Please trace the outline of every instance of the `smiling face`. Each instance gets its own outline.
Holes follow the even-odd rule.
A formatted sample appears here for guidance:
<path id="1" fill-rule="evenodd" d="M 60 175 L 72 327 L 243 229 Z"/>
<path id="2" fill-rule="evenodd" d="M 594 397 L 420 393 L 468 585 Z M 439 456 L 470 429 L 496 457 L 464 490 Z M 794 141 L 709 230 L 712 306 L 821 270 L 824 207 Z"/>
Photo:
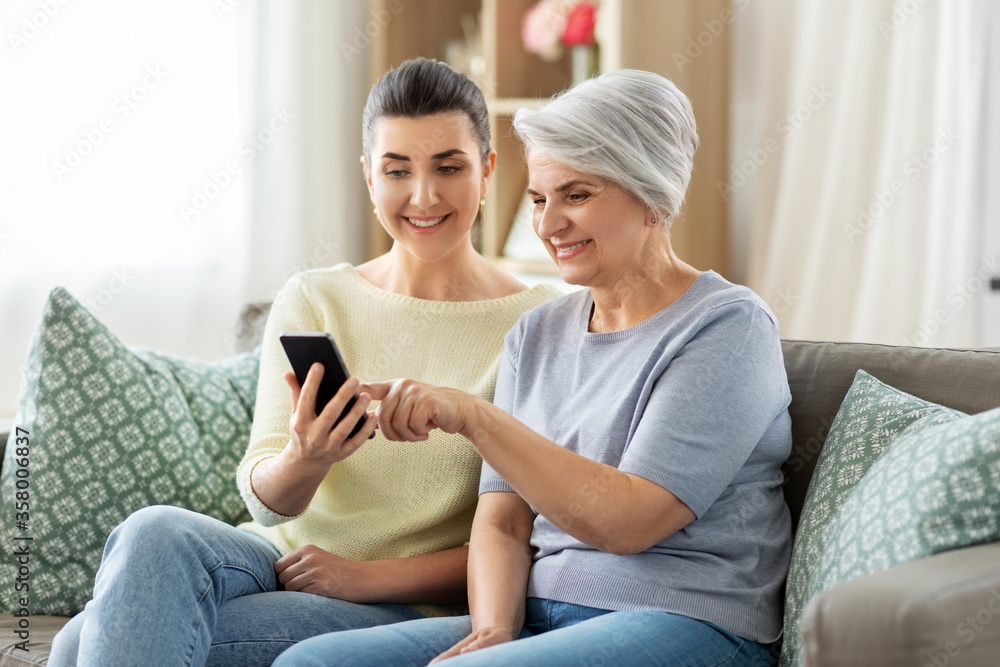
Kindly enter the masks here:
<path id="1" fill-rule="evenodd" d="M 529 172 L 528 193 L 534 204 L 533 215 L 534 228 L 558 266 L 561 278 L 567 283 L 592 287 L 609 287 L 622 275 L 630 272 L 642 262 L 643 250 L 654 231 L 661 232 L 649 222 L 653 214 L 617 184 L 579 172 L 553 159 L 545 152 L 533 147 L 528 152 L 527 161 Z"/>
<path id="2" fill-rule="evenodd" d="M 383 227 L 403 249 L 426 261 L 436 261 L 471 248 L 470 230 L 479 210 L 480 199 L 485 196 L 496 155 L 491 151 L 484 166 L 479 144 L 473 134 L 471 120 L 463 113 L 441 113 L 416 118 L 388 117 L 378 120 L 374 129 L 371 155 L 363 158 L 369 191 Z"/>

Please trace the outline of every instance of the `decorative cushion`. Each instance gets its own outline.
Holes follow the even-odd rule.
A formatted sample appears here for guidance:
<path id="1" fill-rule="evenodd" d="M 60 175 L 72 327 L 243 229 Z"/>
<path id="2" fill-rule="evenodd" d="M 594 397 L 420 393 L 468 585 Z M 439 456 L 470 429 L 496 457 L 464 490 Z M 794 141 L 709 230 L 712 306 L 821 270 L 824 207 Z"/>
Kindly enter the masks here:
<path id="1" fill-rule="evenodd" d="M 1000 407 L 977 415 L 902 435 L 882 458 L 878 460 L 844 502 L 827 530 L 827 547 L 822 556 L 809 593 L 810 597 L 839 583 L 947 550 L 1000 539 Z"/>
<path id="2" fill-rule="evenodd" d="M 235 483 L 235 471 L 248 443 L 257 382 L 259 349 L 212 364 L 124 346 L 62 287 L 52 291 L 32 341 L 20 390 L 18 415 L 7 444 L 0 479 L 0 538 L 7 547 L 26 545 L 29 550 L 30 590 L 17 594 L 28 597 L 30 614 L 73 615 L 90 599 L 105 540 L 112 529 L 135 510 L 153 504 L 171 504 L 195 510 L 236 525 L 249 516 Z M 17 565 L 12 557 L 0 560 L 0 581 L 14 582 Z M 4 595 L 2 611 L 14 614 L 20 606 L 14 595 Z"/>
<path id="3" fill-rule="evenodd" d="M 797 526 L 817 460 L 832 423 L 859 369 L 863 369 L 884 383 L 925 400 L 969 414 L 975 414 L 1000 406 L 1000 351 L 911 347 L 861 343 L 842 343 L 782 340 L 782 351 L 792 398 L 789 410 L 792 420 L 793 448 L 783 467 L 786 477 L 783 490 L 791 514 L 794 531 Z"/>
<path id="4" fill-rule="evenodd" d="M 813 590 L 820 562 L 828 547 L 827 530 L 830 523 L 853 490 L 872 466 L 898 437 L 961 418 L 965 414 L 923 400 L 883 384 L 869 374 L 859 370 L 830 428 L 830 432 L 818 460 L 804 504 L 794 544 L 786 589 L 784 624 L 784 639 L 779 664 L 783 666 L 798 664 L 800 659 L 801 636 L 798 628 L 799 618 Z"/>

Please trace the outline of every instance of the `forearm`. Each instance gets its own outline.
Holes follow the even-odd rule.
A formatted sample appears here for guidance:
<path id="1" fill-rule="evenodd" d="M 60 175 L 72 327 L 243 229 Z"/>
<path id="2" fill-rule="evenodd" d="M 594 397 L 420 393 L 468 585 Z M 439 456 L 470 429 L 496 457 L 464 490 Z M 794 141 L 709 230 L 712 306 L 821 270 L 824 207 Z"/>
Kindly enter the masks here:
<path id="1" fill-rule="evenodd" d="M 470 558 L 469 573 L 469 600 L 473 631 L 488 627 L 509 629 L 513 638 L 518 635 L 524 623 L 526 588 L 531 562 L 531 556 L 526 544 L 519 544 L 509 536 L 496 535 L 479 542 L 475 557 Z"/>
<path id="2" fill-rule="evenodd" d="M 470 441 L 483 459 L 533 508 L 570 535 L 598 549 L 617 554 L 636 553 L 660 542 L 696 518 L 689 508 L 668 490 L 642 477 L 626 473 L 576 454 L 541 436 L 496 406 L 480 397 L 454 389 L 429 385 L 411 380 L 399 379 L 366 385 L 364 389 L 380 402 L 379 425 L 384 435 L 391 440 L 425 441 L 431 428 L 440 428 L 449 433 L 459 433 Z"/>
<path id="3" fill-rule="evenodd" d="M 532 560 L 529 546 L 535 514 L 518 494 L 506 492 L 492 492 L 481 495 L 473 525 L 469 559 L 469 597 L 472 620 L 472 632 L 432 661 L 436 663 L 454 656 L 511 641 L 516 639 L 524 625 L 527 582 Z"/>
<path id="4" fill-rule="evenodd" d="M 519 634 L 524 622 L 526 591 L 532 558 L 529 544 L 533 515 L 525 504 L 526 513 L 522 517 L 500 523 L 478 516 L 474 525 L 470 551 L 468 584 L 470 609 L 474 631 L 486 628 L 508 629 L 513 639 Z M 515 494 L 495 494 L 502 497 Z"/>
<path id="5" fill-rule="evenodd" d="M 256 464 L 251 473 L 251 486 L 258 499 L 274 512 L 287 516 L 295 516 L 306 509 L 320 484 L 329 470 L 329 465 L 291 461 L 286 450 L 276 455 L 262 460 Z"/>
<path id="6" fill-rule="evenodd" d="M 653 483 L 576 454 L 545 438 L 492 404 L 481 400 L 475 402 L 462 431 L 486 462 L 533 508 L 571 536 L 604 551 L 622 554 L 639 552 L 657 543 L 690 522 L 695 517 L 686 506 L 662 488 L 656 487 L 658 492 L 665 493 L 673 500 L 663 507 L 663 496 L 651 496 L 648 487 L 638 488 Z"/>
<path id="7" fill-rule="evenodd" d="M 467 570 L 469 551 L 467 545 L 455 548 L 412 557 L 365 562 L 365 569 L 370 579 L 368 603 L 431 604 L 456 604 L 465 603 L 467 599 Z"/>

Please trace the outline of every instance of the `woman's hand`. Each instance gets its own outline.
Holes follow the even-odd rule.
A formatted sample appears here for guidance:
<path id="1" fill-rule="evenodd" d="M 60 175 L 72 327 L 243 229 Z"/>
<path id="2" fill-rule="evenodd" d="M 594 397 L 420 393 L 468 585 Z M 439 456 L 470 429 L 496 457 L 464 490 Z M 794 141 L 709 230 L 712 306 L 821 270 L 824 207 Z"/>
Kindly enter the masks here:
<path id="1" fill-rule="evenodd" d="M 357 391 L 360 384 L 356 378 L 351 377 L 343 384 L 319 415 L 315 414 L 317 392 L 325 369 L 321 363 L 314 363 L 309 371 L 304 384 L 301 388 L 293 372 L 287 371 L 284 377 L 292 391 L 293 411 L 290 420 L 290 440 L 283 454 L 300 463 L 313 464 L 327 468 L 331 465 L 346 458 L 360 447 L 375 429 L 375 415 L 366 415 L 365 411 L 371 400 L 369 393 L 360 393 L 350 412 L 338 424 L 334 425 L 344 408 Z M 348 437 L 354 426 L 363 417 L 368 421 L 354 437 Z"/>
<path id="2" fill-rule="evenodd" d="M 448 433 L 465 433 L 480 397 L 456 389 L 441 387 L 406 379 L 397 379 L 392 381 L 371 383 L 361 386 L 361 390 L 381 402 L 376 412 L 379 430 L 391 441 L 422 441 L 427 439 L 430 431 L 437 427 Z"/>
<path id="3" fill-rule="evenodd" d="M 430 665 L 451 657 L 511 641 L 515 638 L 510 628 L 482 628 L 473 632 L 455 645 L 432 660 Z"/>
<path id="4" fill-rule="evenodd" d="M 306 545 L 287 554 L 275 562 L 274 569 L 280 582 L 286 590 L 304 592 L 354 602 L 364 603 L 369 601 L 369 595 L 365 585 L 372 579 L 365 573 L 366 564 L 339 556 L 312 545 Z"/>
<path id="5" fill-rule="evenodd" d="M 289 424 L 290 438 L 283 450 L 275 456 L 262 459 L 251 471 L 251 486 L 255 494 L 263 504 L 276 513 L 291 517 L 304 511 L 333 464 L 344 459 L 358 449 L 374 431 L 377 423 L 373 414 L 364 415 L 370 400 L 370 395 L 361 394 L 350 411 L 340 423 L 333 425 L 359 387 L 358 379 L 349 378 L 324 408 L 320 415 L 315 414 L 316 397 L 324 369 L 323 364 L 315 363 L 310 369 L 304 385 L 300 387 L 293 372 L 287 372 L 284 377 L 292 391 L 293 409 Z M 367 421 L 358 433 L 349 439 L 351 429 L 364 417 Z"/>
<path id="6" fill-rule="evenodd" d="M 466 590 L 468 547 L 463 546 L 425 554 L 400 558 L 365 561 L 355 561 L 310 545 L 295 550 L 276 561 L 274 568 L 280 582 L 288 591 L 300 591 L 358 603 L 441 604 L 466 603 Z"/>

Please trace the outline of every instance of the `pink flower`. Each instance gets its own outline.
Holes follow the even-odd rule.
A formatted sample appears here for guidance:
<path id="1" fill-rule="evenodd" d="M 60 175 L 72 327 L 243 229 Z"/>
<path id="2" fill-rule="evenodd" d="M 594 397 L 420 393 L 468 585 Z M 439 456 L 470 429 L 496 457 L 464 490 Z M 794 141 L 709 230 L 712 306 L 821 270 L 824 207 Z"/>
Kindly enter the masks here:
<path id="1" fill-rule="evenodd" d="M 566 24 L 562 36 L 563 43 L 568 46 L 592 46 L 594 42 L 594 32 L 596 21 L 596 6 L 590 2 L 580 2 L 573 7 L 566 20 Z"/>
<path id="2" fill-rule="evenodd" d="M 540 0 L 525 13 L 522 20 L 522 40 L 527 51 L 538 55 L 542 58 L 549 61 L 557 60 L 562 54 L 561 38 L 566 26 L 566 14 L 560 6 L 561 2 L 557 0 Z"/>

